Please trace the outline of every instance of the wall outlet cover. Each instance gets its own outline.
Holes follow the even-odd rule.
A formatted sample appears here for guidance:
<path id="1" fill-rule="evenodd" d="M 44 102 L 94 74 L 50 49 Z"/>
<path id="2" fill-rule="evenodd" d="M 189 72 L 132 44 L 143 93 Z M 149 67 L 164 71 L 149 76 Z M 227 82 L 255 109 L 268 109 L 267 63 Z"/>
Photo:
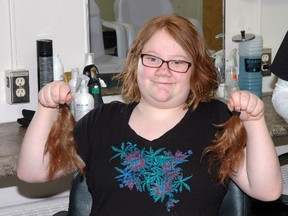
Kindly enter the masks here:
<path id="1" fill-rule="evenodd" d="M 18 69 L 16 70 L 10 69 L 5 71 L 6 85 L 5 89 L 6 93 L 6 99 L 7 103 L 12 104 L 21 103 L 25 103 L 30 102 L 29 80 L 29 71 L 24 69 Z"/>

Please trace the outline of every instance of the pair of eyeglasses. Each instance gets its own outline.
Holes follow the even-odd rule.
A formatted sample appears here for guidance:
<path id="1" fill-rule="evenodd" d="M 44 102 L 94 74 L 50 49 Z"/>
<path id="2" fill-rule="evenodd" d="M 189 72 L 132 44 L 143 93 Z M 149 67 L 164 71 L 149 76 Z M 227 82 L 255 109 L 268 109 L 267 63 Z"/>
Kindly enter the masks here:
<path id="1" fill-rule="evenodd" d="M 186 73 L 191 66 L 192 64 L 189 62 L 181 60 L 172 60 L 166 61 L 160 58 L 153 55 L 147 54 L 141 54 L 141 56 L 142 64 L 147 67 L 154 68 L 159 68 L 165 63 L 167 63 L 169 69 L 172 71 L 179 73 Z"/>

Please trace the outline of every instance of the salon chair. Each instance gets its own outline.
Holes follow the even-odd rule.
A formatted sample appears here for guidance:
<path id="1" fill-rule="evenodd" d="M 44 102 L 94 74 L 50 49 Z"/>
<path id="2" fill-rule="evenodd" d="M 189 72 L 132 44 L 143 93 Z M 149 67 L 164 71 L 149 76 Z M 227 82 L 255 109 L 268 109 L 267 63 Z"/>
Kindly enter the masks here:
<path id="1" fill-rule="evenodd" d="M 78 172 L 73 176 L 72 184 L 70 192 L 69 203 L 68 211 L 62 211 L 55 214 L 54 216 L 88 216 L 90 212 L 92 204 L 92 199 L 87 187 L 85 176 L 80 176 L 82 175 Z M 249 216 L 250 210 L 250 201 L 248 197 L 237 187 L 235 183 L 231 181 L 228 186 L 228 189 L 226 194 L 221 205 L 218 216 Z"/>
<path id="2" fill-rule="evenodd" d="M 98 6 L 94 0 L 89 0 L 89 8 L 87 5 L 87 10 L 89 10 L 89 25 L 90 33 L 89 31 L 90 37 L 89 35 L 90 43 L 90 52 L 94 53 L 95 58 L 94 62 L 98 69 L 100 74 L 113 74 L 119 72 L 123 69 L 124 64 L 127 53 L 127 44 L 126 31 L 123 25 L 119 24 L 115 21 L 106 21 L 101 18 L 100 10 Z M 104 46 L 103 31 L 103 27 L 109 28 L 114 30 L 116 34 L 117 56 L 107 55 L 105 52 Z"/>

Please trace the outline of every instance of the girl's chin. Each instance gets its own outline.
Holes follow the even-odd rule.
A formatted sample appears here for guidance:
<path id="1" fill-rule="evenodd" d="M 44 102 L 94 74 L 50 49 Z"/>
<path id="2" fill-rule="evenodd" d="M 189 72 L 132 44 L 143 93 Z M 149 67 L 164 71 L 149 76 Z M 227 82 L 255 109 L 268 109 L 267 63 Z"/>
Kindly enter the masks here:
<path id="1" fill-rule="evenodd" d="M 158 102 L 165 102 L 169 101 L 170 97 L 171 99 L 170 95 L 165 95 L 161 94 L 163 95 L 153 95 L 154 100 Z"/>

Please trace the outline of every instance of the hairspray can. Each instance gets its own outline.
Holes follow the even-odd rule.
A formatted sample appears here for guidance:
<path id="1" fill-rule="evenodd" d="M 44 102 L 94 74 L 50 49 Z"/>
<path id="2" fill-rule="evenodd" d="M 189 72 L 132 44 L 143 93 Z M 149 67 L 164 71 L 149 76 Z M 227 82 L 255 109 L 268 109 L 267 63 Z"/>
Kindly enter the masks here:
<path id="1" fill-rule="evenodd" d="M 37 40 L 37 63 L 38 83 L 38 90 L 39 90 L 44 86 L 49 83 L 53 81 L 53 49 L 52 40 L 48 39 L 40 39 L 42 40 Z"/>

